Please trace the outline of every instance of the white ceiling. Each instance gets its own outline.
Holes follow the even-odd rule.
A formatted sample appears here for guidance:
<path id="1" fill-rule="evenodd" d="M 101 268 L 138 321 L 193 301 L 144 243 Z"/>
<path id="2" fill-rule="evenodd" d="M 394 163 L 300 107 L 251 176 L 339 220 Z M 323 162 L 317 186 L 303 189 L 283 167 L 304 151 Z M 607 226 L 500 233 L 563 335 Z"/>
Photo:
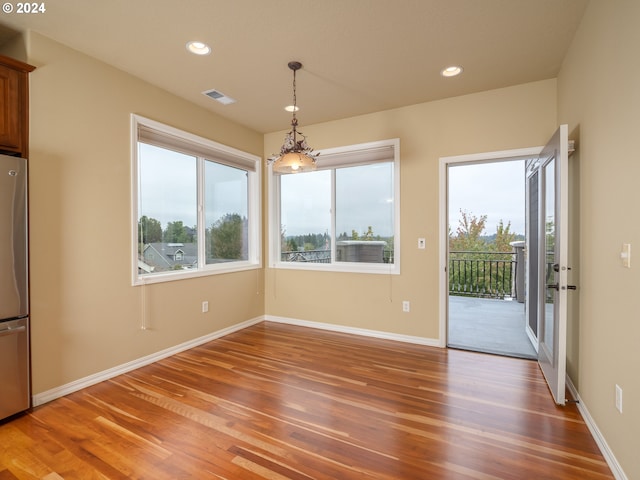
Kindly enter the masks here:
<path id="1" fill-rule="evenodd" d="M 296 74 L 300 125 L 314 124 L 418 103 L 555 77 L 589 0 L 47 0 L 45 14 L 0 14 L 0 45 L 16 32 L 31 29 L 101 60 L 234 121 L 263 133 L 287 129 L 291 115 L 282 109 L 292 103 L 292 74 L 286 63 L 297 59 L 305 66 Z M 190 40 L 199 40 L 212 45 L 213 53 L 202 58 L 187 52 L 184 45 Z M 213 87 L 238 101 L 225 107 L 200 93 Z M 450 64 L 463 64 L 464 74 L 447 80 L 438 73 Z"/>

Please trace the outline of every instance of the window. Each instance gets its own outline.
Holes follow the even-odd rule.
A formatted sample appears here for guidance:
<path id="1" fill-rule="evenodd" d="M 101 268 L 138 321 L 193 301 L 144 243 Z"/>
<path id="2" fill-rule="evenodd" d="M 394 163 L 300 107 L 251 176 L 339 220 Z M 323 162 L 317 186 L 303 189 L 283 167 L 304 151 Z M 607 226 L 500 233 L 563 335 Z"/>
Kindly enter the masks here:
<path id="1" fill-rule="evenodd" d="M 270 174 L 270 211 L 271 265 L 278 268 L 307 269 L 377 273 L 399 273 L 399 140 L 395 139 L 321 151 L 317 161 L 317 171 L 284 175 Z"/>
<path id="2" fill-rule="evenodd" d="M 132 114 L 133 146 L 132 165 L 133 285 L 254 268 L 260 266 L 260 207 L 260 158 L 144 118 Z"/>

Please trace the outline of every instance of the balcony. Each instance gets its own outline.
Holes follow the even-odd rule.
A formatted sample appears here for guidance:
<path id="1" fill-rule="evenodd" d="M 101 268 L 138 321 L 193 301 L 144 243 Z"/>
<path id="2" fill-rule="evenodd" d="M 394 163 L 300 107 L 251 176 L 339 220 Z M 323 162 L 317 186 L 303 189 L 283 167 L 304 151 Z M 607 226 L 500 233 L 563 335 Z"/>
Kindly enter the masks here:
<path id="1" fill-rule="evenodd" d="M 451 251 L 449 255 L 449 295 L 499 299 L 516 298 L 517 292 L 516 280 L 519 273 L 524 274 L 524 265 L 519 269 L 517 256 L 520 256 L 515 252 L 488 252 L 466 251 Z"/>
<path id="2" fill-rule="evenodd" d="M 526 333 L 524 273 L 524 256 L 522 252 L 523 242 L 518 242 L 514 247 L 514 252 L 497 253 L 493 252 L 470 252 L 450 251 L 449 264 L 448 342 L 450 347 L 525 358 L 536 358 L 537 354 Z"/>
<path id="3" fill-rule="evenodd" d="M 493 298 L 463 297 L 450 295 L 448 306 L 448 347 L 523 358 L 537 358 L 537 354 L 526 332 L 525 308 L 523 304 L 513 300 L 501 300 Z"/>

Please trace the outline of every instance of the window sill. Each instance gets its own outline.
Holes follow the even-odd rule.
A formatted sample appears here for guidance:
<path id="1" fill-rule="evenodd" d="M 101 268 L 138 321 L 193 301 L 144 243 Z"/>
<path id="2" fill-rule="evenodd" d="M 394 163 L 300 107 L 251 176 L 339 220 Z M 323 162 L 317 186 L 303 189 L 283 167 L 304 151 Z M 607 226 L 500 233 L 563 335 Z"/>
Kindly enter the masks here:
<path id="1" fill-rule="evenodd" d="M 190 270 L 144 275 L 146 276 L 138 276 L 133 280 L 132 285 L 135 286 L 160 283 L 169 282 L 188 279 L 209 276 L 239 272 L 258 269 L 262 268 L 261 263 L 251 262 L 234 262 L 232 266 L 228 264 L 220 265 L 220 264 L 203 269 L 188 271 Z"/>
<path id="2" fill-rule="evenodd" d="M 372 264 L 349 262 L 342 262 L 329 264 L 313 263 L 287 262 L 279 262 L 270 266 L 270 268 L 289 270 L 318 271 L 347 273 L 370 274 L 400 275 L 400 265 L 382 263 Z"/>

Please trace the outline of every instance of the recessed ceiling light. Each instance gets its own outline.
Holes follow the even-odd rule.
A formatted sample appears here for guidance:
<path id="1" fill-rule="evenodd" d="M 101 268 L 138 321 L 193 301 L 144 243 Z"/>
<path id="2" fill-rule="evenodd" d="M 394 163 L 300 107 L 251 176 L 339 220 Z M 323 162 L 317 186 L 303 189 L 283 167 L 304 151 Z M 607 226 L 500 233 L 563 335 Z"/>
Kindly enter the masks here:
<path id="1" fill-rule="evenodd" d="M 202 55 L 206 55 L 211 53 L 211 47 L 206 44 L 202 42 L 196 41 L 191 41 L 186 44 L 187 50 L 193 54 Z"/>
<path id="2" fill-rule="evenodd" d="M 284 108 L 287 112 L 296 112 L 300 110 L 301 109 L 297 106 L 296 106 L 291 105 Z"/>
<path id="3" fill-rule="evenodd" d="M 462 73 L 463 71 L 463 66 L 454 65 L 445 68 L 441 71 L 441 75 L 445 77 L 453 77 L 458 75 Z"/>

